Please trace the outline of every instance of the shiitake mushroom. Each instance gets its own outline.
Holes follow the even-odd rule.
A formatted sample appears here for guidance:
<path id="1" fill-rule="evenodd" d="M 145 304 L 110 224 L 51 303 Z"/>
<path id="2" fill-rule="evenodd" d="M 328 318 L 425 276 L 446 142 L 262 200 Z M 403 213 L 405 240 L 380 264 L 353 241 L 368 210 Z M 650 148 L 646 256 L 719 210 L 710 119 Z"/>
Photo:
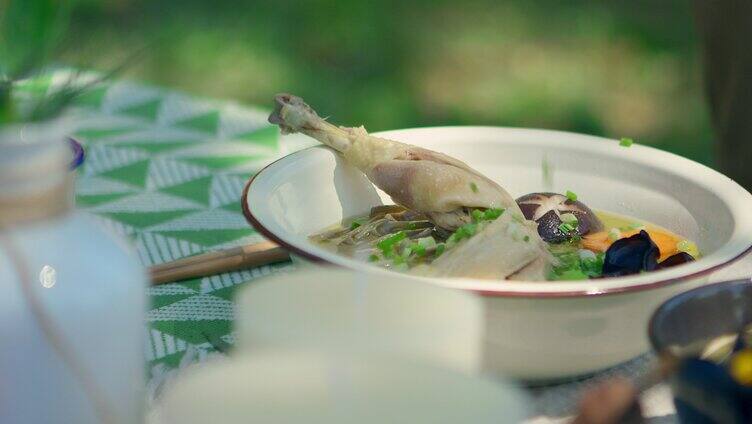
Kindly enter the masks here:
<path id="1" fill-rule="evenodd" d="M 603 227 L 602 223 L 593 211 L 583 203 L 577 200 L 573 200 L 562 194 L 545 192 L 524 195 L 516 200 L 526 219 L 538 222 L 538 233 L 544 241 L 551 243 L 559 243 L 570 239 L 573 231 L 568 232 L 561 229 L 562 222 L 561 215 L 567 213 L 573 214 L 577 219 L 576 233 L 580 236 L 593 232 L 600 231 Z"/>
<path id="2" fill-rule="evenodd" d="M 550 243 L 558 243 L 571 239 L 575 230 L 577 235 L 583 236 L 591 232 L 597 232 L 603 230 L 603 225 L 595 213 L 583 203 L 558 193 L 543 192 L 527 194 L 516 200 L 526 219 L 538 222 L 538 232 L 543 240 Z M 659 263 L 660 251 L 647 232 L 643 230 L 637 234 L 615 241 L 605 252 L 602 277 L 614 277 L 635 274 L 645 271 L 651 271 L 670 267 L 693 261 L 694 257 L 688 253 L 682 252 L 676 254 Z M 563 223 L 561 216 L 569 212 L 577 218 L 577 226 L 570 232 L 565 231 L 561 228 Z"/>

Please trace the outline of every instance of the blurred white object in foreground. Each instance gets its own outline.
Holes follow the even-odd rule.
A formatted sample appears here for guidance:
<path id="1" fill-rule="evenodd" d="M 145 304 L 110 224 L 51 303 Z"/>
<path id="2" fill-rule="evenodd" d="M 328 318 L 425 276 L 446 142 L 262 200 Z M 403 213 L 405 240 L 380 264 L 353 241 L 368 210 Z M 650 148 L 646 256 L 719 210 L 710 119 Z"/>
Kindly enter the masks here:
<path id="1" fill-rule="evenodd" d="M 280 275 L 251 283 L 238 298 L 237 325 L 239 343 L 229 359 L 209 362 L 186 370 L 167 386 L 153 413 L 152 424 L 250 423 L 420 423 L 517 423 L 527 416 L 527 399 L 522 393 L 502 383 L 472 375 L 480 364 L 481 306 L 475 297 L 462 292 L 406 281 L 398 274 L 388 279 L 341 270 L 307 267 L 295 273 Z"/>
<path id="2" fill-rule="evenodd" d="M 439 423 L 518 423 L 526 417 L 525 399 L 520 393 L 504 385 L 421 363 L 376 355 L 349 355 L 306 351 L 286 352 L 270 350 L 266 352 L 241 355 L 233 359 L 200 365 L 188 370 L 169 387 L 154 418 L 154 424 L 324 423 L 328 424 Z"/>
<path id="3" fill-rule="evenodd" d="M 271 277 L 252 283 L 238 297 L 238 310 L 236 314 L 236 327 L 238 334 L 237 350 L 255 352 L 271 349 L 301 349 L 337 352 L 394 354 L 465 372 L 476 372 L 481 368 L 482 354 L 483 311 L 480 299 L 467 293 L 412 281 L 396 273 L 388 278 L 381 275 L 371 275 L 327 268 L 307 267 L 299 272 Z"/>
<path id="4" fill-rule="evenodd" d="M 143 422 L 143 324 L 146 302 L 145 294 L 146 276 L 134 253 L 123 239 L 95 225 L 89 217 L 72 209 L 74 174 L 69 171 L 70 155 L 68 145 L 64 144 L 67 127 L 58 121 L 0 126 L 0 286 L 3 294 L 0 300 L 0 339 L 4 342 L 0 352 L 0 423 L 21 423 L 130 424 Z"/>

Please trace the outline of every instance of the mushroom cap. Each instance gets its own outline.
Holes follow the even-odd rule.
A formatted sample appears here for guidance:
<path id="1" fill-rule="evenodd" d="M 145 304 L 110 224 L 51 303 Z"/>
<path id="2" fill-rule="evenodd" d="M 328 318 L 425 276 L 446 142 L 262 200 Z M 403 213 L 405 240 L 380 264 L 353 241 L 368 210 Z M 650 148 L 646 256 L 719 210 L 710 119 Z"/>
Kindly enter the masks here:
<path id="1" fill-rule="evenodd" d="M 561 214 L 572 213 L 578 220 L 576 231 L 580 236 L 599 231 L 603 228 L 601 221 L 591 209 L 583 203 L 577 200 L 572 200 L 562 194 L 547 192 L 525 194 L 516 200 L 526 219 L 538 222 L 538 231 L 542 239 L 547 242 L 556 243 L 568 240 L 572 236 L 559 228 L 562 223 Z"/>

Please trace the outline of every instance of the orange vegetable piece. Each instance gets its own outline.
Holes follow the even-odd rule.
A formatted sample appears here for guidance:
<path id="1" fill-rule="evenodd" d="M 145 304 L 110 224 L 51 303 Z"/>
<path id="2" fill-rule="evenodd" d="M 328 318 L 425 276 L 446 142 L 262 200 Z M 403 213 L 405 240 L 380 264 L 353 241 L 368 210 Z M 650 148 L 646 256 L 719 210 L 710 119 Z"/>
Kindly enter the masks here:
<path id="1" fill-rule="evenodd" d="M 609 237 L 608 232 L 602 231 L 588 234 L 582 237 L 582 246 L 586 249 L 596 252 L 605 252 L 608 248 L 613 242 Z"/>
<path id="2" fill-rule="evenodd" d="M 679 252 L 677 244 L 681 239 L 669 233 L 653 229 L 646 230 L 658 248 L 660 253 L 659 261 L 662 261 L 671 256 Z M 582 244 L 584 248 L 597 252 L 605 252 L 613 242 L 609 237 L 608 232 L 602 231 L 583 236 L 582 240 Z M 621 238 L 629 237 L 638 233 L 638 229 L 621 233 Z"/>

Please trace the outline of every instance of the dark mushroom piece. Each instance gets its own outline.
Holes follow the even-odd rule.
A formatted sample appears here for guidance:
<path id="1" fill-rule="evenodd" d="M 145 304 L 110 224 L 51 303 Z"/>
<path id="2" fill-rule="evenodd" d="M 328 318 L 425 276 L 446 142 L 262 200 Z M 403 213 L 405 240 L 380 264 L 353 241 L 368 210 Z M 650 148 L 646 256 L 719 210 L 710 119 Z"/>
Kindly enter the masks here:
<path id="1" fill-rule="evenodd" d="M 594 212 L 582 202 L 570 199 L 562 194 L 545 192 L 543 193 L 533 193 L 522 196 L 516 200 L 526 219 L 538 222 L 538 233 L 544 241 L 551 243 L 558 243 L 570 239 L 575 229 L 579 236 L 602 230 L 603 225 Z M 561 227 L 563 223 L 561 216 L 569 212 L 577 218 L 577 227 L 572 231 L 564 231 Z"/>
<path id="2" fill-rule="evenodd" d="M 642 230 L 638 234 L 617 240 L 605 252 L 602 277 L 614 277 L 637 274 L 644 271 L 651 271 L 663 269 L 675 266 L 696 260 L 691 255 L 685 252 L 681 252 L 671 256 L 659 263 L 657 262 L 660 255 L 659 249 L 646 231 Z"/>
<path id="3" fill-rule="evenodd" d="M 603 277 L 614 277 L 637 274 L 643 271 L 652 271 L 658 268 L 659 249 L 646 231 L 642 230 L 638 234 L 615 241 L 607 250 L 604 258 L 603 273 Z"/>
<path id="4" fill-rule="evenodd" d="M 680 252 L 667 258 L 658 264 L 657 269 L 662 269 L 671 267 L 694 261 L 696 259 L 688 253 L 684 252 Z"/>

